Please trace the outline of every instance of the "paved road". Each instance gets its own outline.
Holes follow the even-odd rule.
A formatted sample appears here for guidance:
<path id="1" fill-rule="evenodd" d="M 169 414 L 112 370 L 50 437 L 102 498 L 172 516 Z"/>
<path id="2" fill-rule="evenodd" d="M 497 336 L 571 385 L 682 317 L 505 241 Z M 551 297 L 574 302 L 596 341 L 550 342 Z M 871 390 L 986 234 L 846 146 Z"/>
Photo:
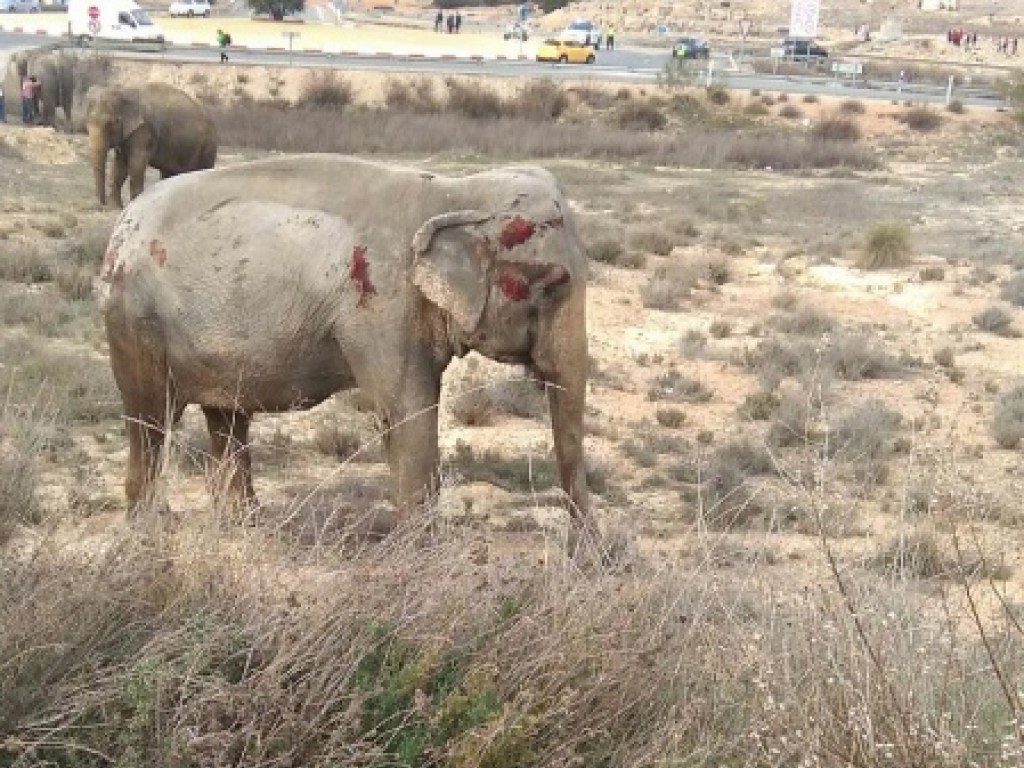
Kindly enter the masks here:
<path id="1" fill-rule="evenodd" d="M 394 55 L 385 56 L 295 53 L 249 50 L 231 51 L 232 63 L 286 66 L 324 67 L 350 71 L 378 71 L 400 73 L 476 74 L 497 77 L 545 77 L 555 79 L 590 79 L 609 82 L 657 82 L 669 57 L 665 51 L 637 48 L 624 48 L 616 51 L 601 51 L 600 64 L 586 65 L 545 64 L 533 61 L 493 60 L 476 61 L 456 58 L 436 59 Z M 715 60 L 712 81 L 724 87 L 869 100 L 907 100 L 938 104 L 945 103 L 945 89 L 938 86 L 881 82 L 849 84 L 827 77 L 809 76 L 777 76 L 729 71 L 725 60 Z M 112 51 L 111 55 L 118 56 L 162 59 L 170 62 L 218 64 L 219 54 L 215 48 L 171 47 L 159 52 Z M 952 96 L 970 107 L 997 109 L 1006 107 L 996 94 L 977 89 L 955 89 Z M 12 51 L 52 42 L 50 38 L 0 32 L 0 59 Z"/>

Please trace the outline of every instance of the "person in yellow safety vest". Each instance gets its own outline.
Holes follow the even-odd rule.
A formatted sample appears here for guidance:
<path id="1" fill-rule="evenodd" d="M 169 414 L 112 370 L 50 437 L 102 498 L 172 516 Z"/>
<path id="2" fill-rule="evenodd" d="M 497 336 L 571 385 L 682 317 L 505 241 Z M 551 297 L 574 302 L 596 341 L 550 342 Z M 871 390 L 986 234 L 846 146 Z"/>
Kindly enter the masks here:
<path id="1" fill-rule="evenodd" d="M 609 25 L 606 35 L 606 50 L 614 50 L 615 30 L 614 25 Z"/>

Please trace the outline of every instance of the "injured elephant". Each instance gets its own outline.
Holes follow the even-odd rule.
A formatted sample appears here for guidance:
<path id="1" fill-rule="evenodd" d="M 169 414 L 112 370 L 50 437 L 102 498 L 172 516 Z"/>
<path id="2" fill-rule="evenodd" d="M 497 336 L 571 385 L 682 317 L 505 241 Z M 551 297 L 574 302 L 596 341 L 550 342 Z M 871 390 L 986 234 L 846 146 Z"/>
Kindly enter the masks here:
<path id="1" fill-rule="evenodd" d="M 573 520 L 584 529 L 592 528 L 583 457 L 583 420 L 588 361 L 585 316 L 586 258 L 566 201 L 551 174 L 537 167 L 509 167 L 456 178 L 341 156 L 308 155 L 265 160 L 166 180 L 125 208 L 113 231 L 99 280 L 113 373 L 123 399 L 130 449 L 125 491 L 132 508 L 151 499 L 165 428 L 177 421 L 186 405 L 199 404 L 205 413 L 215 455 L 230 464 L 229 499 L 237 505 L 255 504 L 247 435 L 253 414 L 311 407 L 338 391 L 357 387 L 370 396 L 387 431 L 385 443 L 401 519 L 431 495 L 439 483 L 438 408 L 442 375 L 452 358 L 474 350 L 497 361 L 524 365 L 547 386 L 557 466 Z"/>

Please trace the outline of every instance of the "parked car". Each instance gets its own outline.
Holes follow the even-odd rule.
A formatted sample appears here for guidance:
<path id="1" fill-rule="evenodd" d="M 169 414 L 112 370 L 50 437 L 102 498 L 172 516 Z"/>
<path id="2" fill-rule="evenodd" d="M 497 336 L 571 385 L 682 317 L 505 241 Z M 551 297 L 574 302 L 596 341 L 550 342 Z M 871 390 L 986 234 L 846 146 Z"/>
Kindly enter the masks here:
<path id="1" fill-rule="evenodd" d="M 575 40 L 568 40 L 560 38 L 551 38 L 543 41 L 537 50 L 536 61 L 549 61 L 563 63 L 583 63 L 590 64 L 595 61 L 595 53 L 586 43 Z"/>
<path id="2" fill-rule="evenodd" d="M 809 40 L 799 39 L 786 39 L 783 43 L 783 47 L 786 57 L 799 60 L 818 58 L 828 58 L 828 53 L 826 49 Z"/>
<path id="3" fill-rule="evenodd" d="M 0 0 L 0 12 L 14 13 L 18 12 L 31 13 L 37 13 L 41 11 L 40 0 Z"/>
<path id="4" fill-rule="evenodd" d="M 588 20 L 584 20 L 580 19 L 572 22 L 564 29 L 560 36 L 561 40 L 573 40 L 581 43 L 585 45 L 589 43 L 596 51 L 600 49 L 603 36 L 603 31 L 598 25 Z"/>
<path id="5" fill-rule="evenodd" d="M 529 36 L 529 29 L 524 25 L 520 23 L 516 23 L 508 26 L 505 30 L 503 36 L 505 40 L 518 40 L 527 41 Z"/>
<path id="6" fill-rule="evenodd" d="M 200 16 L 203 17 L 209 17 L 211 13 L 211 6 L 209 0 L 174 0 L 169 9 L 169 15 L 173 16 L 190 17 Z"/>
<path id="7" fill-rule="evenodd" d="M 709 58 L 710 52 L 708 42 L 702 38 L 682 37 L 677 40 L 673 46 L 672 55 L 674 58 L 685 59 L 705 59 Z"/>

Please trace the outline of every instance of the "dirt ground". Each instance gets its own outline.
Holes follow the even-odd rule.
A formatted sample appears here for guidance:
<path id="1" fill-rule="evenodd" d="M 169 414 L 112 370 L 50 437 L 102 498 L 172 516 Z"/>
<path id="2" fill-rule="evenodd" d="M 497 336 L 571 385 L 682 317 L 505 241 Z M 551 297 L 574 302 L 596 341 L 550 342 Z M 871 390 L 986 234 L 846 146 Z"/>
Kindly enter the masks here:
<path id="1" fill-rule="evenodd" d="M 985 332 L 973 318 L 993 303 L 1005 308 L 1013 327 L 1024 330 L 1024 311 L 998 298 L 1000 288 L 1022 264 L 1024 217 L 1020 207 L 1021 143 L 1007 116 L 987 112 L 945 116 L 939 131 L 923 137 L 896 120 L 903 106 L 869 105 L 857 119 L 883 161 L 882 171 L 791 173 L 664 168 L 567 160 L 548 163 L 566 188 L 591 251 L 617 241 L 642 269 L 594 261 L 588 307 L 593 361 L 588 442 L 602 521 L 625 529 L 648 553 L 686 551 L 690 538 L 709 527 L 742 557 L 765 558 L 801 582 L 814 574 L 815 521 L 806 515 L 821 502 L 833 512 L 845 563 L 866 563 L 901 533 L 970 524 L 990 561 L 1004 564 L 1013 593 L 1024 596 L 1020 518 L 1022 452 L 998 448 L 989 433 L 997 398 L 1021 379 L 1021 338 Z M 483 361 L 458 361 L 446 377 L 442 438 L 450 484 L 441 503 L 446 514 L 474 519 L 498 532 L 562 524 L 550 481 L 551 442 L 545 418 L 512 417 L 495 405 L 481 427 L 453 417 L 450 393 L 482 381 L 522 390 L 516 398 L 536 397 L 518 375 Z M 255 423 L 257 488 L 268 508 L 291 509 L 300 498 L 311 502 L 310 520 L 347 505 L 383 502 L 386 476 L 370 418 L 343 395 L 309 412 L 260 418 Z M 0 249 L 28 247 L 59 255 L 80 233 L 109 226 L 114 215 L 95 207 L 82 137 L 6 124 L 0 130 L 2 219 Z M 103 416 L 68 429 L 67 444 L 46 466 L 46 500 L 52 510 L 71 511 L 70 523 L 94 531 L 121 524 L 123 504 L 120 486 L 127 451 L 108 374 L 100 372 Z M 897 416 L 882 445 L 824 454 L 817 440 L 776 443 L 769 436 L 773 415 L 750 415 L 759 392 L 788 390 L 817 410 L 814 430 L 839 431 L 866 401 L 880 403 Z M 5 316 L 0 376 L 16 380 L 25 364 L 20 344 L 88 356 L 103 371 L 103 339 L 91 300 L 83 297 L 57 328 L 30 312 Z M 804 341 L 823 355 L 831 337 L 855 336 L 887 359 L 879 374 L 842 374 L 821 365 L 777 374 L 781 382 L 756 362 L 773 341 Z M 301 73 L 248 70 L 243 84 L 237 68 L 151 67 L 132 70 L 132 77 L 164 79 L 193 91 L 242 89 L 257 99 L 272 81 L 279 97 L 293 96 L 302 86 Z M 168 482 L 171 505 L 186 515 L 205 515 L 209 504 L 202 475 L 190 460 L 204 449 L 201 415 L 188 413 Z M 710 506 L 694 497 L 692 472 L 741 443 L 770 458 L 769 466 L 730 468 L 744 475 L 732 491 L 749 495 L 738 508 L 725 495 Z M 869 231 L 886 220 L 900 222 L 912 236 L 912 258 L 898 268 L 867 272 L 855 266 Z M 680 285 L 678 306 L 659 310 L 644 296 L 653 279 L 667 270 Z M 369 462 L 338 462 L 331 441 L 350 432 L 366 443 Z M 463 159 L 405 157 L 400 159 L 442 172 L 465 172 L 477 166 Z M 379 102 L 382 81 L 373 75 L 352 76 L 360 101 Z M 828 101 L 798 104 L 808 126 L 838 109 Z M 4 293 L 44 300 L 52 286 L 6 283 Z M 877 453 L 885 468 L 866 480 L 859 451 Z M 496 460 L 520 468 L 488 477 L 473 467 Z M 259 155 L 225 147 L 218 161 L 226 166 Z M 963 496 L 971 497 L 976 519 L 964 516 Z"/>

